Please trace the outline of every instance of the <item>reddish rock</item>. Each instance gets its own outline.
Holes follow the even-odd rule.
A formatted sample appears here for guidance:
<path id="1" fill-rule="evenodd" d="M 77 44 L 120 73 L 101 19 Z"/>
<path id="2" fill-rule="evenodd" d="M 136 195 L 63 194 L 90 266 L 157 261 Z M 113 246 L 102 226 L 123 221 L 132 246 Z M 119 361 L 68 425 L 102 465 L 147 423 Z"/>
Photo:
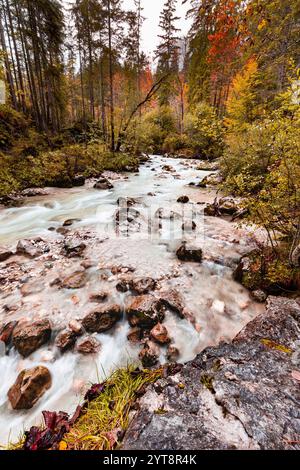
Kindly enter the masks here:
<path id="1" fill-rule="evenodd" d="M 0 262 L 3 262 L 7 260 L 12 256 L 13 256 L 14 253 L 10 251 L 3 251 L 1 252 L 0 253 Z"/>
<path id="2" fill-rule="evenodd" d="M 78 289 L 82 288 L 86 285 L 87 281 L 87 277 L 85 273 L 86 272 L 78 271 L 69 276 L 62 280 L 61 286 L 64 288 L 69 289 Z"/>
<path id="3" fill-rule="evenodd" d="M 165 307 L 171 310 L 177 314 L 182 318 L 185 318 L 186 316 L 184 312 L 185 307 L 184 306 L 184 301 L 182 297 L 179 292 L 174 289 L 170 289 L 170 290 L 162 292 L 160 292 L 160 298 L 161 302 L 165 305 Z"/>
<path id="4" fill-rule="evenodd" d="M 37 239 L 39 240 L 20 240 L 17 245 L 16 254 L 26 256 L 30 258 L 34 258 L 40 256 L 46 251 L 48 250 L 44 250 L 35 243 L 37 243 L 42 240 Z"/>
<path id="5" fill-rule="evenodd" d="M 78 342 L 76 346 L 76 350 L 78 353 L 86 355 L 91 354 L 96 354 L 101 348 L 101 343 L 95 338 L 91 336 L 87 336 L 89 337 L 84 338 Z"/>
<path id="6" fill-rule="evenodd" d="M 167 350 L 167 354 L 166 356 L 168 361 L 173 362 L 177 362 L 178 359 L 180 354 L 179 350 L 175 346 L 169 345 L 168 349 Z"/>
<path id="7" fill-rule="evenodd" d="M 27 357 L 35 351 L 44 344 L 50 340 L 51 334 L 51 326 L 49 321 L 45 319 L 46 320 L 39 320 L 33 323 L 29 322 L 23 322 L 18 324 L 15 328 L 13 332 L 13 343 L 15 347 L 22 356 Z"/>
<path id="8" fill-rule="evenodd" d="M 11 340 L 12 336 L 12 334 L 18 322 L 16 321 L 12 321 L 2 325 L 0 328 L 0 341 L 4 342 L 5 344 L 9 344 Z"/>
<path id="9" fill-rule="evenodd" d="M 91 312 L 83 319 L 82 324 L 85 329 L 89 332 L 93 333 L 95 332 L 99 333 L 107 331 L 111 329 L 118 321 L 122 319 L 122 310 L 120 306 L 116 304 L 111 305 L 107 305 L 100 307 L 95 310 Z"/>
<path id="10" fill-rule="evenodd" d="M 61 331 L 57 336 L 55 340 L 55 345 L 63 352 L 67 351 L 67 350 L 72 348 L 75 344 L 77 336 L 71 329 L 68 329 Z"/>
<path id="11" fill-rule="evenodd" d="M 151 328 L 159 322 L 163 321 L 164 317 L 164 306 L 160 300 L 151 295 L 143 295 L 135 298 L 126 310 L 129 322 L 131 326 L 138 326 L 144 328 Z"/>
<path id="12" fill-rule="evenodd" d="M 151 291 L 155 290 L 157 283 L 154 279 L 150 278 L 143 278 L 139 279 L 135 279 L 131 281 L 131 283 L 130 287 L 133 292 L 138 295 L 141 295 L 149 293 Z"/>
<path id="13" fill-rule="evenodd" d="M 82 256 L 83 253 L 86 249 L 86 244 L 76 239 L 71 239 L 64 242 L 64 252 L 68 258 L 78 257 Z"/>
<path id="14" fill-rule="evenodd" d="M 107 292 L 103 291 L 102 292 L 96 293 L 94 293 L 90 294 L 89 299 L 90 302 L 96 303 L 100 303 L 104 302 L 108 299 L 109 295 Z"/>
<path id="15" fill-rule="evenodd" d="M 44 394 L 51 386 L 52 382 L 51 375 L 48 369 L 42 366 L 40 366 L 33 368 L 24 370 L 19 374 L 15 383 L 8 391 L 8 397 L 13 409 L 19 410 L 32 408 L 34 405 Z"/>
<path id="16" fill-rule="evenodd" d="M 133 327 L 135 328 L 131 328 L 127 336 L 128 341 L 129 341 L 135 344 L 139 343 L 142 340 L 143 336 L 143 331 L 142 329 L 138 327 Z"/>
<path id="17" fill-rule="evenodd" d="M 160 351 L 156 344 L 151 341 L 147 341 L 144 346 L 139 355 L 139 357 L 144 367 L 146 367 L 146 368 L 155 366 L 158 362 L 159 356 Z"/>
<path id="18" fill-rule="evenodd" d="M 156 342 L 163 345 L 171 342 L 171 340 L 168 334 L 168 331 L 166 327 L 160 323 L 159 323 L 153 327 L 150 333 L 151 338 Z"/>

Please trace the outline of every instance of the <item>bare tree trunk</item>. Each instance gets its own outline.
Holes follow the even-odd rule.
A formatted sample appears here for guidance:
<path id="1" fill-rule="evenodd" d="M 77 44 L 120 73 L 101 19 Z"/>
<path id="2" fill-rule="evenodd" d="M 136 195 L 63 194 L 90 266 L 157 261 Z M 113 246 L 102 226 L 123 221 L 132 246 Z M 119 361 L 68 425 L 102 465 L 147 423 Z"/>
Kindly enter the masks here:
<path id="1" fill-rule="evenodd" d="M 111 0 L 108 0 L 108 32 L 109 54 L 109 71 L 110 93 L 110 117 L 111 139 L 111 151 L 115 153 L 115 133 L 114 112 L 114 88 L 113 71 L 113 67 L 112 44 L 112 28 L 111 5 Z"/>

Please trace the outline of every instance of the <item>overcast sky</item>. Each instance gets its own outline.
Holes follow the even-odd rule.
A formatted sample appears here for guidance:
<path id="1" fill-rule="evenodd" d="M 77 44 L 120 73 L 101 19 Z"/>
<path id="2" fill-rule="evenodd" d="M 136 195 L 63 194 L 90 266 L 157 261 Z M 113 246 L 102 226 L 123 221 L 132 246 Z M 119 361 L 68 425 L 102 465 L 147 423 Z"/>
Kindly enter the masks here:
<path id="1" fill-rule="evenodd" d="M 143 30 L 143 49 L 146 53 L 151 55 L 157 46 L 159 42 L 158 34 L 160 30 L 158 26 L 160 13 L 162 11 L 165 0 L 142 0 L 142 5 L 144 9 L 143 15 L 146 19 L 144 23 Z M 190 22 L 186 18 L 186 13 L 188 9 L 189 2 L 184 6 L 182 6 L 182 0 L 177 0 L 178 5 L 177 10 L 177 16 L 181 18 L 178 22 L 177 28 L 181 28 L 182 34 L 186 34 L 190 26 Z M 134 0 L 123 0 L 124 4 L 127 9 L 134 9 Z"/>

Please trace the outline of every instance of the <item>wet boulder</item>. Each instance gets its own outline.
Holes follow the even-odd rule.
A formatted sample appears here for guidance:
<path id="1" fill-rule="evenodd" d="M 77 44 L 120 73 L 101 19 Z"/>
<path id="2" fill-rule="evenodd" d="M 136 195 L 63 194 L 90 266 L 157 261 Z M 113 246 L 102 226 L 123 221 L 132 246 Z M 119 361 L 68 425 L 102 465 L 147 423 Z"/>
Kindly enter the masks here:
<path id="1" fill-rule="evenodd" d="M 63 227 L 68 227 L 73 225 L 74 223 L 79 222 L 82 220 L 77 218 L 71 218 L 73 219 L 68 219 L 63 223 Z"/>
<path id="2" fill-rule="evenodd" d="M 218 209 L 218 206 L 214 203 L 212 204 L 207 204 L 204 209 L 204 215 L 210 217 L 215 217 L 221 214 L 219 213 Z"/>
<path id="3" fill-rule="evenodd" d="M 9 390 L 7 395 L 11 404 L 12 408 L 16 410 L 31 409 L 52 385 L 51 375 L 48 369 L 42 366 L 38 366 L 31 369 L 25 369 L 19 374 L 15 382 Z"/>
<path id="4" fill-rule="evenodd" d="M 159 349 L 155 343 L 151 341 L 147 341 L 139 354 L 139 357 L 142 363 L 143 367 L 148 368 L 154 367 L 158 363 L 159 357 L 160 352 Z"/>
<path id="5" fill-rule="evenodd" d="M 116 323 L 122 319 L 122 310 L 120 306 L 116 304 L 106 305 L 98 308 L 94 310 L 84 317 L 82 324 L 86 331 L 93 333 L 101 333 L 110 330 Z"/>
<path id="6" fill-rule="evenodd" d="M 44 253 L 50 250 L 45 247 L 41 247 L 39 242 L 34 240 L 20 240 L 17 245 L 16 252 L 18 255 L 22 255 L 30 258 L 34 258 L 40 256 Z"/>
<path id="7" fill-rule="evenodd" d="M 31 354 L 49 341 L 51 337 L 51 326 L 49 320 L 44 319 L 33 322 L 20 322 L 15 328 L 13 332 L 13 344 L 17 350 L 23 357 L 27 357 Z"/>
<path id="8" fill-rule="evenodd" d="M 95 337 L 91 336 L 88 336 L 84 338 L 77 342 L 76 349 L 77 352 L 84 355 L 95 354 L 99 352 L 101 348 L 101 344 Z"/>
<path id="9" fill-rule="evenodd" d="M 143 336 L 143 331 L 142 329 L 138 327 L 133 327 L 135 328 L 131 328 L 127 336 L 128 341 L 132 342 L 133 344 L 137 344 L 142 340 Z"/>
<path id="10" fill-rule="evenodd" d="M 178 203 L 185 204 L 189 202 L 189 197 L 184 195 L 184 196 L 179 197 L 177 200 Z"/>
<path id="11" fill-rule="evenodd" d="M 78 257 L 82 256 L 84 252 L 86 249 L 86 244 L 83 242 L 79 240 L 75 239 L 70 239 L 65 241 L 64 246 L 64 252 L 68 258 Z"/>
<path id="12" fill-rule="evenodd" d="M 267 299 L 267 295 L 263 290 L 259 289 L 252 292 L 251 291 L 251 296 L 253 299 L 254 300 L 259 303 L 264 303 Z"/>
<path id="13" fill-rule="evenodd" d="M 4 342 L 7 346 L 11 341 L 13 332 L 18 322 L 16 321 L 12 321 L 5 323 L 0 326 L 0 341 Z"/>
<path id="14" fill-rule="evenodd" d="M 184 318 L 186 317 L 185 312 L 184 300 L 180 293 L 177 290 L 173 289 L 168 289 L 170 290 L 162 291 L 160 293 L 160 300 L 165 307 L 170 310 L 177 314 L 180 318 Z"/>
<path id="15" fill-rule="evenodd" d="M 165 313 L 165 309 L 163 304 L 160 299 L 158 299 L 153 296 L 148 294 L 136 297 L 127 308 L 126 312 L 130 325 L 134 327 L 138 326 L 142 328 L 151 328 L 164 319 Z"/>
<path id="16" fill-rule="evenodd" d="M 87 277 L 85 272 L 81 271 L 78 271 L 67 277 L 61 281 L 61 287 L 67 289 L 78 289 L 82 288 L 86 285 L 87 281 Z"/>
<path id="17" fill-rule="evenodd" d="M 0 262 L 3 262 L 7 260 L 12 256 L 13 256 L 14 253 L 12 251 L 8 250 L 2 250 L 4 251 L 0 251 Z"/>
<path id="18" fill-rule="evenodd" d="M 202 263 L 203 253 L 201 248 L 187 248 L 186 244 L 184 242 L 178 249 L 176 253 L 177 257 L 180 261 L 193 262 L 195 262 Z"/>
<path id="19" fill-rule="evenodd" d="M 169 336 L 168 331 L 166 327 L 160 323 L 159 323 L 153 327 L 150 333 L 150 337 L 157 343 L 163 345 L 167 344 L 171 342 L 171 340 Z"/>
<path id="20" fill-rule="evenodd" d="M 74 347 L 76 341 L 77 335 L 75 332 L 70 329 L 65 329 L 58 334 L 55 340 L 55 346 L 62 352 L 64 352 Z"/>
<path id="21" fill-rule="evenodd" d="M 98 292 L 90 294 L 89 299 L 90 302 L 95 303 L 102 303 L 106 301 L 108 299 L 109 295 L 108 293 L 104 291 L 99 291 L 101 292 Z"/>
<path id="22" fill-rule="evenodd" d="M 180 354 L 179 350 L 173 345 L 169 345 L 167 349 L 167 353 L 166 356 L 168 361 L 173 363 L 178 361 Z"/>
<path id="23" fill-rule="evenodd" d="M 125 293 L 129 291 L 131 287 L 131 281 L 126 279 L 122 279 L 116 284 L 116 288 L 118 292 Z"/>
<path id="24" fill-rule="evenodd" d="M 103 190 L 108 190 L 113 189 L 114 186 L 113 185 L 107 178 L 101 178 L 95 183 L 94 188 L 94 189 Z"/>
<path id="25" fill-rule="evenodd" d="M 234 198 L 230 197 L 223 197 L 225 198 L 221 198 L 218 202 L 218 209 L 221 214 L 228 215 L 234 215 L 237 211 L 238 213 L 239 207 L 237 202 Z"/>
<path id="26" fill-rule="evenodd" d="M 148 278 L 144 278 L 136 279 L 132 280 L 130 284 L 130 288 L 134 294 L 141 295 L 149 293 L 151 291 L 155 290 L 157 283 L 154 279 L 147 277 Z"/>

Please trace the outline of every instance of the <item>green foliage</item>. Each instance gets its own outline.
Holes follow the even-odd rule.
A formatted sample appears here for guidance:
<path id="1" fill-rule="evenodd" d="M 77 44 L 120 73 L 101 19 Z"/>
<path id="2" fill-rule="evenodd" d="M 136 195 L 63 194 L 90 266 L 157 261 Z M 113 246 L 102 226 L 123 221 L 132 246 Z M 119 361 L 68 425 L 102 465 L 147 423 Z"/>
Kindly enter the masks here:
<path id="1" fill-rule="evenodd" d="M 213 108 L 204 102 L 202 102 L 193 108 L 192 112 L 188 113 L 185 118 L 185 131 L 187 135 L 189 145 L 193 150 L 195 154 L 201 158 L 211 160 L 218 158 L 223 154 L 224 146 L 224 131 L 222 123 L 218 118 Z"/>
<path id="2" fill-rule="evenodd" d="M 279 108 L 263 120 L 244 126 L 244 130 L 232 132 L 228 137 L 227 142 L 228 146 L 222 161 L 222 171 L 225 178 L 224 188 L 245 198 L 245 203 L 249 208 L 251 221 L 263 227 L 267 230 L 270 242 L 275 246 L 281 244 L 282 234 L 290 244 L 295 243 L 298 235 L 300 211 L 300 105 L 294 102 L 292 92 L 290 90 L 277 98 Z"/>
<path id="3" fill-rule="evenodd" d="M 78 144 L 64 147 L 58 150 L 52 151 L 44 151 L 35 157 L 31 155 L 27 156 L 20 155 L 16 156 L 5 156 L 0 153 L 0 163 L 1 167 L 0 178 L 0 197 L 4 196 L 16 190 L 31 187 L 53 186 L 64 187 L 72 187 L 72 180 L 76 174 L 82 174 L 87 177 L 98 176 L 103 170 L 120 171 L 126 168 L 130 168 L 134 169 L 138 167 L 138 163 L 136 159 L 129 155 L 121 153 L 112 155 L 103 144 L 97 144 L 93 143 L 86 147 Z"/>
<path id="4" fill-rule="evenodd" d="M 172 154 L 170 155 L 175 154 L 179 151 L 183 150 L 187 148 L 189 143 L 188 138 L 186 134 L 169 134 L 164 141 L 163 146 L 163 152 L 165 153 Z"/>
<path id="5" fill-rule="evenodd" d="M 23 136 L 27 136 L 29 123 L 22 114 L 16 111 L 10 107 L 6 105 L 0 105 L 0 150 L 7 150 L 11 148 L 15 140 Z"/>
<path id="6" fill-rule="evenodd" d="M 171 109 L 169 106 L 162 106 L 146 113 L 140 122 L 134 121 L 127 135 L 127 146 L 135 146 L 140 151 L 154 154 L 158 154 L 162 153 L 165 140 L 170 134 L 176 134 L 175 118 Z"/>

